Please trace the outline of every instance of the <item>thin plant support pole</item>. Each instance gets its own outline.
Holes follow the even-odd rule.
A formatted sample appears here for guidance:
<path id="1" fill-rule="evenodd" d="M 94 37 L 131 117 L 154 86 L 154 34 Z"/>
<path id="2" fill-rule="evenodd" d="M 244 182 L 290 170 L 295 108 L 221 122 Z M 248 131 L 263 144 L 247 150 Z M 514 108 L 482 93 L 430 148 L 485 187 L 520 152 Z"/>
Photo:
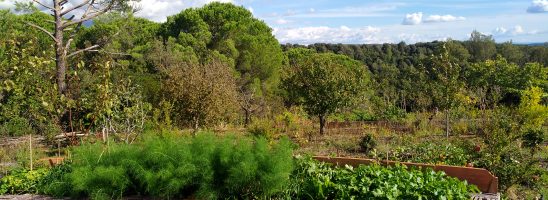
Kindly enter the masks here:
<path id="1" fill-rule="evenodd" d="M 448 139 L 449 135 L 449 109 L 446 109 L 446 136 Z"/>
<path id="2" fill-rule="evenodd" d="M 32 144 L 32 134 L 29 134 L 29 147 L 30 163 L 30 169 L 32 172 L 33 168 L 33 159 Z"/>

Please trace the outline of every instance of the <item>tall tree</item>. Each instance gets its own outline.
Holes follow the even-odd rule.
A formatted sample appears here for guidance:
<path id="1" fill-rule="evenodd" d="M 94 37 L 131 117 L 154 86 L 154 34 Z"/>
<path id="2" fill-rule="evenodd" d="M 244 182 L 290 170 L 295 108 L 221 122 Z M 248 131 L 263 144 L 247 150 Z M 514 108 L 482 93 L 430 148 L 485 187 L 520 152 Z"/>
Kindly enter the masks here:
<path id="1" fill-rule="evenodd" d="M 52 13 L 54 26 L 53 30 L 49 30 L 45 27 L 29 22 L 27 24 L 44 32 L 54 41 L 56 72 L 57 87 L 59 94 L 65 94 L 67 87 L 66 79 L 67 69 L 67 59 L 82 52 L 93 50 L 99 48 L 101 44 L 94 44 L 82 49 L 75 50 L 71 50 L 71 45 L 78 31 L 84 22 L 91 20 L 103 14 L 112 10 L 128 10 L 129 6 L 126 0 L 86 0 L 67 8 L 64 7 L 70 1 L 66 0 L 51 0 L 51 4 L 43 3 L 43 1 L 37 0 L 33 0 L 33 2 L 46 9 Z M 76 17 L 74 13 L 80 10 L 83 10 L 83 14 L 79 17 Z"/>
<path id="2" fill-rule="evenodd" d="M 329 53 L 320 53 L 304 57 L 300 60 L 294 61 L 295 65 L 288 68 L 288 76 L 283 78 L 283 88 L 294 95 L 290 95 L 296 98 L 299 103 L 303 105 L 308 114 L 319 117 L 320 126 L 320 135 L 325 133 L 326 116 L 344 107 L 348 106 L 365 91 L 368 80 L 368 72 L 362 64 L 346 56 Z"/>
<path id="3" fill-rule="evenodd" d="M 471 33 L 470 39 L 466 42 L 467 46 L 469 53 L 470 51 L 471 57 L 473 62 L 477 62 L 484 61 L 489 59 L 493 59 L 496 54 L 496 45 L 494 40 L 492 36 L 490 35 L 485 35 L 475 30 Z"/>
<path id="4" fill-rule="evenodd" d="M 193 9 L 188 9 L 174 16 L 168 18 L 167 22 L 162 25 L 162 34 L 165 38 L 172 37 L 177 38 L 179 43 L 185 46 L 192 46 L 198 56 L 205 58 L 210 51 L 217 51 L 229 58 L 234 62 L 233 66 L 236 70 L 236 78 L 240 99 L 240 106 L 244 114 L 244 120 L 245 124 L 249 123 L 252 115 L 266 109 L 269 100 L 279 84 L 279 73 L 283 60 L 283 55 L 280 45 L 272 33 L 272 29 L 262 21 L 253 17 L 252 13 L 243 7 L 224 3 L 211 3 L 201 8 Z"/>
<path id="5" fill-rule="evenodd" d="M 508 60 L 510 62 L 518 64 L 522 64 L 522 60 L 524 57 L 524 53 L 519 46 L 513 44 L 512 41 L 508 41 L 510 42 L 505 42 L 500 45 L 498 53 Z"/>

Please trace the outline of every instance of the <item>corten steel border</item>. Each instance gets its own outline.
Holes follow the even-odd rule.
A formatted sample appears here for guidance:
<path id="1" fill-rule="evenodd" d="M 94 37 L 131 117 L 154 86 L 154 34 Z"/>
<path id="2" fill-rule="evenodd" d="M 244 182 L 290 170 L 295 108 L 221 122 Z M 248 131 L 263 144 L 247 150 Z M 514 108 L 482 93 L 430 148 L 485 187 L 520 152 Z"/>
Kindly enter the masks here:
<path id="1" fill-rule="evenodd" d="M 498 177 L 494 176 L 492 173 L 485 169 L 481 168 L 465 167 L 442 165 L 436 165 L 416 163 L 403 162 L 389 161 L 380 161 L 372 159 L 351 158 L 339 157 L 313 156 L 313 158 L 317 160 L 322 162 L 331 163 L 337 166 L 341 166 L 348 165 L 355 167 L 362 165 L 367 165 L 371 164 L 376 163 L 383 165 L 394 165 L 398 164 L 404 165 L 409 167 L 426 168 L 430 168 L 436 171 L 443 171 L 448 176 L 457 178 L 460 180 L 464 180 L 471 184 L 475 185 L 479 188 L 481 192 L 486 193 L 498 193 Z"/>

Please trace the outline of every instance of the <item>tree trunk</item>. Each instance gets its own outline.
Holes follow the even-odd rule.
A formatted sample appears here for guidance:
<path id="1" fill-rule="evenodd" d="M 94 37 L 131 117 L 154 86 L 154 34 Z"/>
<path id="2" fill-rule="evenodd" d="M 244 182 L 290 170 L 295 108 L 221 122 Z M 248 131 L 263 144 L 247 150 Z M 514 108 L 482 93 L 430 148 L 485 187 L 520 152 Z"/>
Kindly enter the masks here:
<path id="1" fill-rule="evenodd" d="M 65 94 L 67 87 L 65 80 L 66 74 L 66 54 L 64 44 L 63 30 L 62 27 L 63 23 L 63 19 L 61 15 L 61 11 L 62 9 L 59 0 L 54 0 L 54 9 L 55 25 L 55 29 L 54 36 L 56 40 L 55 42 L 56 58 L 56 75 L 58 90 L 59 94 Z"/>
<path id="2" fill-rule="evenodd" d="M 245 117 L 244 127 L 248 127 L 249 124 L 251 120 L 250 119 L 250 111 L 248 109 L 244 109 L 244 113 Z"/>
<path id="3" fill-rule="evenodd" d="M 65 94 L 67 87 L 67 85 L 65 81 L 66 71 L 66 56 L 64 55 L 63 48 L 64 48 L 62 42 L 56 42 L 56 75 L 58 90 L 59 94 Z M 62 33 L 60 33 L 61 36 L 57 36 L 57 38 L 61 38 L 62 40 Z"/>
<path id="4" fill-rule="evenodd" d="M 192 132 L 196 133 L 198 131 L 199 125 L 199 121 L 198 117 L 194 117 L 194 131 Z"/>
<path id="5" fill-rule="evenodd" d="M 325 131 L 325 126 L 326 120 L 324 115 L 319 115 L 320 127 L 320 134 L 323 135 L 324 135 Z"/>
<path id="6" fill-rule="evenodd" d="M 446 137 L 449 137 L 449 131 L 450 127 L 449 123 L 450 125 L 449 120 L 449 111 L 451 110 L 447 109 L 445 110 L 446 114 L 446 119 L 445 121 L 446 125 L 445 129 L 446 127 Z"/>

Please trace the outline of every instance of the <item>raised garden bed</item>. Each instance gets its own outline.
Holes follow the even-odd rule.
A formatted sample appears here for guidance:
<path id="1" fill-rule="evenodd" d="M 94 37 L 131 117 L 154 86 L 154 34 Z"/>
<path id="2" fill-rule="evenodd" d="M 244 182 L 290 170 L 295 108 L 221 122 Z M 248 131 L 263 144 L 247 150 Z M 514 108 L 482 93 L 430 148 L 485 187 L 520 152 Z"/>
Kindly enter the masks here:
<path id="1" fill-rule="evenodd" d="M 333 164 L 337 166 L 342 166 L 347 165 L 355 167 L 362 165 L 369 165 L 375 163 L 388 166 L 399 164 L 404 165 L 408 167 L 427 168 L 433 169 L 435 171 L 443 171 L 448 176 L 457 178 L 477 186 L 483 194 L 473 194 L 471 199 L 484 200 L 500 200 L 500 195 L 498 192 L 498 177 L 495 176 L 487 170 L 482 168 L 465 167 L 442 165 L 436 165 L 416 163 L 389 161 L 382 161 L 371 159 L 337 157 L 315 156 L 313 158 L 319 161 Z"/>

